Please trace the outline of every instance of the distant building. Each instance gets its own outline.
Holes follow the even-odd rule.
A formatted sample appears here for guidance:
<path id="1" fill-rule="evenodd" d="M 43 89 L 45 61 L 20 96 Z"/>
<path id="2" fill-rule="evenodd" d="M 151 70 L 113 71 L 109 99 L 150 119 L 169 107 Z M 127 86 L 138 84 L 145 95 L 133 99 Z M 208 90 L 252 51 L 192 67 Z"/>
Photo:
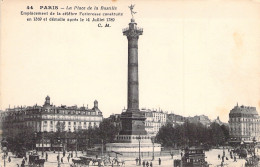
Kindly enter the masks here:
<path id="1" fill-rule="evenodd" d="M 216 123 L 220 125 L 224 125 L 229 126 L 229 124 L 225 123 L 220 120 L 219 115 L 217 118 L 212 121 L 212 123 Z"/>
<path id="2" fill-rule="evenodd" d="M 187 118 L 180 115 L 178 115 L 171 113 L 172 114 L 168 114 L 167 117 L 167 123 L 170 123 L 174 125 L 172 126 L 180 125 L 184 124 L 187 119 Z"/>
<path id="3" fill-rule="evenodd" d="M 110 115 L 107 119 L 110 119 L 113 123 L 115 127 L 118 127 L 121 131 L 122 127 L 121 120 L 120 121 L 121 115 L 122 114 L 114 114 Z"/>
<path id="4" fill-rule="evenodd" d="M 86 107 L 80 107 L 74 106 L 68 107 L 64 105 L 59 106 L 55 106 L 50 104 L 50 98 L 48 95 L 45 99 L 45 102 L 43 106 L 33 105 L 35 106 L 9 108 L 4 111 L 0 113 L 0 120 L 2 123 L 2 130 L 6 131 L 10 134 L 14 134 L 18 132 L 20 127 L 29 127 L 32 131 L 37 132 L 56 132 L 58 129 L 64 131 L 69 131 L 71 132 L 82 129 L 87 129 L 90 127 L 98 127 L 103 118 L 102 112 L 98 109 L 98 101 L 94 100 L 94 106 L 91 110 Z"/>
<path id="5" fill-rule="evenodd" d="M 259 142 L 260 140 L 260 120 L 257 110 L 256 112 L 256 107 L 240 106 L 237 105 L 230 111 L 229 116 L 230 137 L 230 141 L 233 142 L 239 142 L 237 143 L 244 142 L 251 142 L 255 140 Z"/>
<path id="6" fill-rule="evenodd" d="M 202 115 L 198 115 L 200 116 L 188 117 L 188 121 L 192 123 L 200 123 L 204 125 L 205 126 L 210 126 L 211 122 L 211 120 L 207 117 L 209 116 Z"/>
<path id="7" fill-rule="evenodd" d="M 147 131 L 148 135 L 152 136 L 156 136 L 159 131 L 159 130 L 162 126 L 166 125 L 167 115 L 168 114 L 164 112 L 160 110 L 160 111 L 153 110 L 147 109 L 141 109 L 141 113 L 142 112 L 144 113 L 146 118 L 145 123 L 145 130 Z"/>

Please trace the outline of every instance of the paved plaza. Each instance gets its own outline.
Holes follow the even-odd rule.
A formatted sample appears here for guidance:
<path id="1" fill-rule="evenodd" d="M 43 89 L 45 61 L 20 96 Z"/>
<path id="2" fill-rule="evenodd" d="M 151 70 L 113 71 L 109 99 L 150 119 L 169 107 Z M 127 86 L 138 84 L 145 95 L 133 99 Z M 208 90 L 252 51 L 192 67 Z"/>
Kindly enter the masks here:
<path id="1" fill-rule="evenodd" d="M 218 159 L 218 154 L 222 155 L 224 150 L 220 149 L 214 149 L 207 152 L 206 153 L 206 160 L 210 165 L 211 167 L 215 167 L 220 166 L 221 162 L 222 161 Z M 174 159 L 180 159 L 180 155 L 175 155 L 172 160 L 171 155 L 167 156 L 164 156 L 160 157 L 162 161 L 160 166 L 158 161 L 159 157 L 156 157 L 154 161 L 152 161 L 153 167 L 160 167 L 158 166 L 165 167 L 169 167 L 173 166 L 173 163 Z M 235 163 L 233 159 L 230 159 L 228 151 L 226 149 L 225 151 L 226 155 L 229 159 L 224 161 L 224 165 L 230 167 L 240 167 L 244 166 L 246 160 L 242 159 L 238 159 L 237 157 L 237 163 L 236 161 Z M 58 153 L 48 152 L 48 159 L 47 163 L 46 161 L 44 166 L 47 167 L 58 167 L 57 158 Z M 16 158 L 12 155 L 9 153 L 10 158 L 11 156 L 11 160 L 10 164 L 7 157 L 6 162 L 6 167 L 17 167 L 17 164 L 19 164 L 19 167 L 22 162 L 22 158 Z M 124 159 L 125 161 L 125 166 L 128 167 L 132 167 L 136 166 L 135 157 L 130 157 L 124 158 L 120 157 L 120 159 Z M 64 167 L 70 167 L 70 164 L 73 164 L 70 158 L 69 163 L 67 159 L 68 153 L 67 152 L 64 158 L 63 159 L 63 163 L 59 166 Z M 145 157 L 141 159 L 143 161 L 151 163 L 151 157 Z M 1 166 L 2 167 L 4 166 L 4 160 L 2 159 L 0 164 Z M 82 155 L 82 153 L 78 151 L 78 157 Z M 90 166 L 91 167 L 93 166 L 91 161 Z M 28 162 L 27 160 L 26 165 L 27 167 Z M 73 152 L 75 159 L 75 151 L 74 154 Z M 4 154 L 1 154 L 1 158 L 2 156 Z M 41 155 L 41 152 L 38 153 Z M 257 151 L 258 155 L 260 154 Z M 62 156 L 62 153 L 59 154 Z M 97 162 L 96 164 L 95 166 L 97 166 Z"/>

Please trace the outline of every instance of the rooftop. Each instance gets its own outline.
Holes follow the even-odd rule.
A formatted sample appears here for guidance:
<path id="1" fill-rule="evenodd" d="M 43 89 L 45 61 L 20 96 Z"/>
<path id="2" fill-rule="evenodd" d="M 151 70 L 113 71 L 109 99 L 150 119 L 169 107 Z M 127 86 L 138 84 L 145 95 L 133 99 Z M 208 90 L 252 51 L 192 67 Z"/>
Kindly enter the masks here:
<path id="1" fill-rule="evenodd" d="M 247 114 L 258 115 L 258 111 L 257 113 L 256 108 L 257 107 L 245 106 L 244 105 L 238 106 L 238 103 L 230 112 L 230 114 L 240 113 L 243 114 Z"/>

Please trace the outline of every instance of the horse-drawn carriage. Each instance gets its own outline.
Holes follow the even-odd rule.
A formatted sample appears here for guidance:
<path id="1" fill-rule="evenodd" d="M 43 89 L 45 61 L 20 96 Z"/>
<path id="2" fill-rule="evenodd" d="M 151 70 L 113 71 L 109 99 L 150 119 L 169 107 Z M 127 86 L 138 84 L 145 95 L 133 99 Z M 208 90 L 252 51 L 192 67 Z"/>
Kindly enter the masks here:
<path id="1" fill-rule="evenodd" d="M 186 148 L 185 151 L 184 155 L 181 158 L 181 160 L 174 160 L 174 167 L 209 167 L 209 165 L 205 159 L 205 150 L 202 148 L 196 147 L 192 147 L 190 148 Z"/>
<path id="2" fill-rule="evenodd" d="M 92 158 L 88 157 L 80 156 L 82 157 L 72 159 L 72 161 L 75 167 L 76 166 L 88 167 L 90 163 L 91 160 L 92 162 Z"/>
<path id="3" fill-rule="evenodd" d="M 113 159 L 112 163 L 118 166 L 125 166 L 125 160 L 121 159 L 117 157 Z"/>
<path id="4" fill-rule="evenodd" d="M 31 154 L 33 155 L 29 155 L 29 166 L 32 167 L 44 167 L 45 159 L 41 159 L 38 157 L 41 157 L 37 154 Z"/>
<path id="5" fill-rule="evenodd" d="M 260 163 L 259 164 L 260 160 L 260 156 L 253 156 L 246 159 L 245 167 L 259 167 Z"/>
<path id="6" fill-rule="evenodd" d="M 118 155 L 121 155 L 122 157 L 123 154 L 119 152 L 113 151 L 111 152 L 116 154 L 116 156 L 114 159 L 113 157 L 112 164 L 114 164 L 118 166 L 125 166 L 125 160 L 118 158 Z"/>
<path id="7" fill-rule="evenodd" d="M 247 158 L 248 154 L 248 153 L 247 149 L 243 148 L 236 148 L 238 149 L 234 149 L 233 152 L 237 154 L 239 157 L 240 158 Z"/>
<path id="8" fill-rule="evenodd" d="M 106 155 L 100 158 L 94 158 L 83 156 L 77 158 L 73 158 L 72 160 L 73 164 L 71 164 L 71 166 L 76 167 L 89 167 L 90 163 L 93 166 L 112 166 L 112 164 L 115 165 L 119 166 L 123 166 L 125 165 L 125 161 L 117 157 L 113 158 L 112 158 L 109 156 Z"/>

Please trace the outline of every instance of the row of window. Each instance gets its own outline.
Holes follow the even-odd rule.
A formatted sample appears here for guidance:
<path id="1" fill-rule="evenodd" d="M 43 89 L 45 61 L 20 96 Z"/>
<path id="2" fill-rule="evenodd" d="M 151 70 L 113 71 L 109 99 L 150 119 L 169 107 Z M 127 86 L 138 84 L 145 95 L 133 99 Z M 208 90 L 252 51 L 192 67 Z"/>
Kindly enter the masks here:
<path id="1" fill-rule="evenodd" d="M 84 115 L 96 115 L 98 114 L 94 111 L 84 111 L 70 110 L 55 110 L 54 113 L 59 114 L 69 114 Z M 52 109 L 48 109 L 44 110 L 47 112 L 54 111 Z"/>
<path id="2" fill-rule="evenodd" d="M 102 116 L 93 116 L 95 117 L 91 116 L 77 116 L 61 115 L 43 115 L 42 118 L 45 119 L 54 119 L 58 120 L 56 119 L 69 120 L 75 120 L 90 121 L 102 121 Z"/>
<path id="3" fill-rule="evenodd" d="M 79 124 L 79 125 L 83 124 L 86 125 L 87 123 L 87 122 L 72 122 L 68 121 L 70 122 L 62 121 L 64 122 L 59 122 L 62 123 L 65 125 L 68 124 L 68 125 L 72 125 L 73 124 L 74 125 Z M 44 125 L 47 125 L 48 121 L 44 121 Z M 53 125 L 53 121 L 50 121 L 50 125 Z M 88 124 L 91 125 L 92 122 L 88 122 Z M 56 125 L 57 123 L 58 125 L 59 121 L 56 121 L 57 122 Z M 93 123 L 96 124 L 96 122 Z"/>
<path id="4" fill-rule="evenodd" d="M 259 122 L 259 119 L 251 118 L 252 119 L 248 118 L 230 118 L 230 121 L 233 122 L 244 122 L 242 121 L 249 122 Z"/>

